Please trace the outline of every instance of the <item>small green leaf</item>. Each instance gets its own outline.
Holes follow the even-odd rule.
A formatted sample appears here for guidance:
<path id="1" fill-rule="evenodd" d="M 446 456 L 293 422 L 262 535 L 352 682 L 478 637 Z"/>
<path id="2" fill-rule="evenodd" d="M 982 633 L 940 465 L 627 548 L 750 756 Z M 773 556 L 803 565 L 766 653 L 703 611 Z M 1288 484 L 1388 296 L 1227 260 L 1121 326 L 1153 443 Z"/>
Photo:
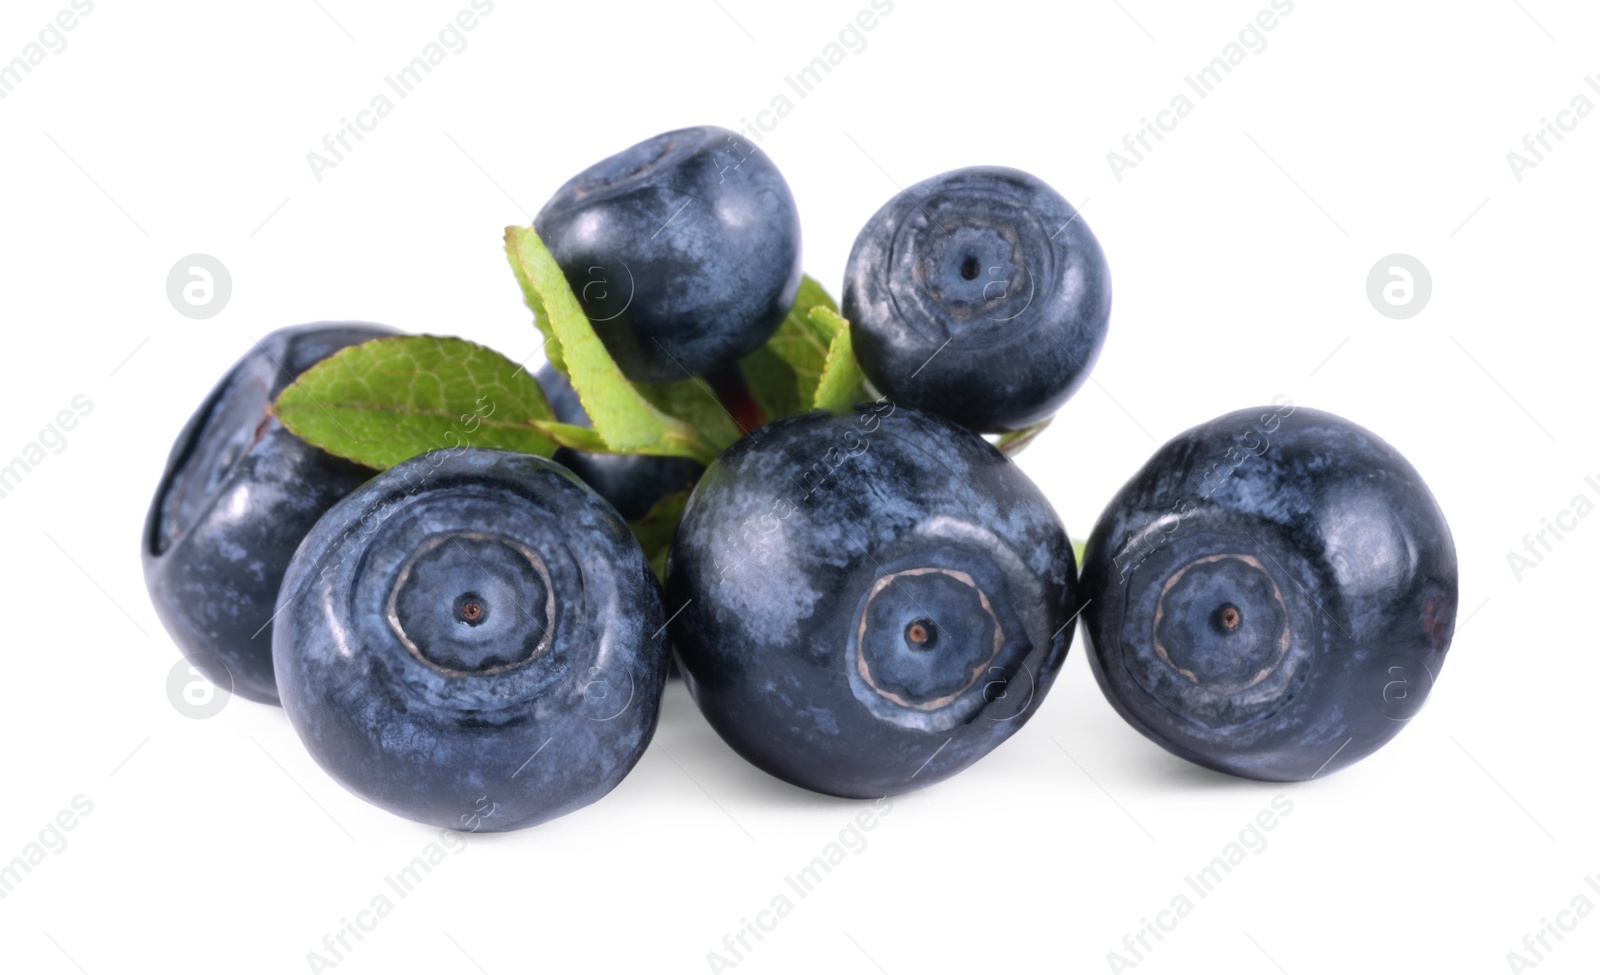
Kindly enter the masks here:
<path id="1" fill-rule="evenodd" d="M 704 379 L 695 378 L 664 385 L 634 384 L 635 389 L 661 413 L 683 420 L 719 451 L 732 444 L 744 434 L 728 411 Z"/>
<path id="2" fill-rule="evenodd" d="M 505 252 L 524 297 L 525 303 L 533 313 L 535 324 L 545 338 L 542 349 L 552 366 L 563 373 L 567 373 L 560 342 L 556 336 L 550 322 L 550 317 L 541 294 L 518 257 L 518 250 L 512 245 L 512 229 L 523 229 L 507 227 Z"/>
<path id="3" fill-rule="evenodd" d="M 849 326 L 849 322 L 840 315 L 837 309 L 825 306 L 814 306 L 807 311 L 807 320 L 823 341 L 831 345 L 832 340 L 837 336 L 839 332 Z"/>
<path id="4" fill-rule="evenodd" d="M 688 491 L 668 495 L 659 500 L 643 517 L 630 525 L 658 579 L 665 581 L 665 565 L 669 549 L 689 497 Z"/>
<path id="5" fill-rule="evenodd" d="M 813 407 L 843 414 L 864 398 L 862 387 L 862 374 L 853 353 L 852 337 L 848 322 L 824 306 L 811 309 L 809 317 L 820 332 L 830 332 L 832 336 L 828 354 L 814 396 Z"/>
<path id="6" fill-rule="evenodd" d="M 1022 429 L 1005 433 L 1000 436 L 995 443 L 996 447 L 1004 454 L 1008 456 L 1014 456 L 1019 453 L 1032 443 L 1053 421 L 1054 415 L 1036 424 Z"/>
<path id="7" fill-rule="evenodd" d="M 537 421 L 531 421 L 534 427 L 553 441 L 559 446 L 591 453 L 614 453 L 592 428 L 553 421 Z"/>
<path id="8" fill-rule="evenodd" d="M 547 401 L 536 380 L 516 363 L 490 349 L 459 338 L 430 336 L 396 336 L 377 339 L 341 350 L 310 369 L 280 395 L 272 410 L 292 433 L 328 452 L 380 470 L 432 449 L 470 446 L 513 450 L 549 456 L 557 445 L 533 425 L 552 416 Z"/>
<path id="9" fill-rule="evenodd" d="M 796 307 L 803 308 L 808 315 L 811 308 L 822 306 L 835 313 L 839 313 L 839 306 L 835 300 L 820 283 L 808 276 L 803 275 L 801 286 L 797 295 Z"/>
<path id="10" fill-rule="evenodd" d="M 555 344 L 559 358 L 551 357 L 567 373 L 599 437 L 614 452 L 688 456 L 708 464 L 718 453 L 716 445 L 706 440 L 695 426 L 661 411 L 625 377 L 595 332 L 564 275 L 532 227 L 507 227 L 505 237 L 507 254 L 528 302 L 547 337 L 547 355 Z"/>
<path id="11" fill-rule="evenodd" d="M 811 410 L 833 335 L 821 333 L 809 317 L 811 310 L 819 305 L 835 312 L 838 306 L 818 282 L 808 276 L 803 278 L 794 306 L 769 342 L 742 360 L 741 365 L 752 395 L 771 420 Z"/>
<path id="12" fill-rule="evenodd" d="M 1087 542 L 1083 540 L 1073 540 L 1071 543 L 1076 564 L 1080 572 L 1083 567 L 1083 563 Z"/>

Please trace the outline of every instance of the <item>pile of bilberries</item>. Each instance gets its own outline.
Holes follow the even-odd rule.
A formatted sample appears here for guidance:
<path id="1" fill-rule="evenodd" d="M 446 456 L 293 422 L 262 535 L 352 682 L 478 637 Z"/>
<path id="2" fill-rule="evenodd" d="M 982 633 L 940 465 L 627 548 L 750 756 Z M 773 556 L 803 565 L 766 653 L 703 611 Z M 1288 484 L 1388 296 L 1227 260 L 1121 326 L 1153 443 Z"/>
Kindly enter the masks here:
<path id="1" fill-rule="evenodd" d="M 1096 677 L 1114 708 L 1148 737 L 1189 760 L 1249 778 L 1298 781 L 1355 761 L 1387 742 L 1423 702 L 1451 641 L 1458 596 L 1450 530 L 1418 473 L 1379 437 L 1334 416 L 1281 402 L 1220 417 L 1173 438 L 1112 499 L 1079 557 L 1046 497 L 1011 461 L 1088 377 L 1106 339 L 1112 296 L 1106 256 L 1078 211 L 1043 181 L 1015 169 L 973 166 L 907 187 L 865 222 L 849 257 L 840 306 L 801 271 L 800 215 L 787 183 L 767 155 L 724 129 L 669 131 L 595 164 L 558 189 L 529 228 L 507 228 L 507 256 L 545 342 L 538 375 L 471 341 L 350 323 L 300 326 L 271 333 L 225 375 L 176 440 L 142 539 L 146 581 L 162 621 L 192 664 L 243 698 L 281 704 L 316 761 L 353 792 L 403 816 L 450 828 L 517 829 L 600 799 L 634 767 L 652 737 L 673 660 L 707 720 L 737 753 L 779 778 L 826 794 L 868 798 L 900 793 L 955 775 L 1014 734 L 1045 701 L 1082 617 Z"/>

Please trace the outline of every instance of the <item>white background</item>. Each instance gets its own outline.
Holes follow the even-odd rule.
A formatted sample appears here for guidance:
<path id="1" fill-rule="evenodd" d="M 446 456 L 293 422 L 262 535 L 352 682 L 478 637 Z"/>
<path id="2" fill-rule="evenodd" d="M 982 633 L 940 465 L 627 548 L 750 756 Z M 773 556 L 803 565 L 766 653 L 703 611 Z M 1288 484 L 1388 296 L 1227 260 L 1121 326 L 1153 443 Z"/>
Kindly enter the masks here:
<path id="1" fill-rule="evenodd" d="M 332 970 L 351 972 L 708 971 L 714 949 L 746 972 L 1112 971 L 1107 955 L 1184 892 L 1195 909 L 1136 963 L 1142 973 L 1506 972 L 1524 936 L 1569 907 L 1600 867 L 1593 787 L 1600 658 L 1592 624 L 1600 518 L 1585 519 L 1518 579 L 1506 557 L 1584 494 L 1600 501 L 1594 427 L 1597 116 L 1584 117 L 1519 181 L 1506 156 L 1600 75 L 1600 10 L 1553 0 L 1404 3 L 1301 0 L 1205 100 L 1182 82 L 1234 40 L 1268 0 L 927 3 L 901 0 L 807 99 L 783 84 L 868 6 L 865 0 L 559 5 L 498 0 L 475 32 L 336 167 L 315 178 L 306 158 L 468 4 L 467 0 L 99 3 L 0 103 L 0 316 L 6 343 L 0 393 L 0 460 L 19 454 L 80 393 L 94 404 L 62 449 L 2 499 L 5 648 L 0 694 L 0 861 L 17 855 L 78 796 L 93 809 L 0 904 L 0 968 L 20 972 L 218 971 L 293 972 L 381 892 L 398 902 Z M 349 796 L 311 762 L 280 711 L 236 699 L 209 721 L 180 715 L 164 689 L 177 655 L 146 600 L 138 562 L 139 527 L 173 435 L 219 374 L 268 329 L 305 320 L 355 318 L 476 339 L 521 360 L 539 345 L 501 251 L 501 236 L 582 166 L 656 132 L 693 123 L 737 126 L 782 93 L 796 104 L 762 143 L 790 180 L 804 217 L 806 268 L 836 291 L 857 227 L 899 187 L 962 164 L 1001 163 L 1033 170 L 1078 204 L 1108 254 L 1117 288 L 1111 334 L 1092 381 L 1023 460 L 1077 538 L 1158 443 L 1216 414 L 1284 395 L 1370 426 L 1415 462 L 1450 518 L 1461 559 L 1461 612 L 1455 644 L 1430 706 L 1388 748 L 1352 769 L 1292 787 L 1245 782 L 1184 765 L 1124 725 L 1100 697 L 1077 643 L 1049 701 L 1017 736 L 964 775 L 902 799 L 808 898 L 798 900 L 782 882 L 840 835 L 863 806 L 789 788 L 740 761 L 706 726 L 680 686 L 670 687 L 657 743 L 615 793 L 588 809 L 521 834 L 474 837 L 401 901 L 383 883 L 437 836 Z M 211 320 L 182 318 L 166 299 L 168 270 L 192 252 L 217 256 L 233 274 L 232 301 Z M 1416 318 L 1383 318 L 1366 297 L 1368 270 L 1391 253 L 1413 254 L 1432 271 L 1433 298 Z M 1184 884 L 1280 794 L 1294 805 L 1260 849 L 1203 900 Z M 1106 155 L 1182 91 L 1196 106 L 1143 161 L 1115 177 Z M 21 54 L 67 0 L 9 0 L 0 11 L 0 63 Z M 1577 918 L 1536 970 L 1591 973 L 1600 959 L 1600 914 Z M 795 909 L 738 960 L 721 943 L 787 891 Z"/>

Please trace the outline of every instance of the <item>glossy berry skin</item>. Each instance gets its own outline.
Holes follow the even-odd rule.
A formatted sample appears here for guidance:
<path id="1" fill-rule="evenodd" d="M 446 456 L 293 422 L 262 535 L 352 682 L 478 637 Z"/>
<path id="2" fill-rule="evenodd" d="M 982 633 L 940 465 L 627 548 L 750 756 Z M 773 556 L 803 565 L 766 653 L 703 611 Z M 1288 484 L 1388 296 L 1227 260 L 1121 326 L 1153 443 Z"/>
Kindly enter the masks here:
<path id="1" fill-rule="evenodd" d="M 1162 447 L 1113 499 L 1095 527 L 1085 554 L 1083 615 L 1093 671 L 1109 701 L 1135 728 L 1176 755 L 1214 769 L 1262 781 L 1297 781 L 1331 773 L 1372 753 L 1400 731 L 1421 708 L 1443 664 L 1454 630 L 1458 593 L 1456 554 L 1446 519 L 1418 473 L 1394 448 L 1372 433 L 1334 415 L 1284 403 L 1227 414 L 1180 435 Z"/>
<path id="2" fill-rule="evenodd" d="M 743 137 L 721 127 L 702 126 L 663 133 L 594 164 L 561 187 L 539 212 L 533 225 L 562 269 L 600 338 L 630 380 L 662 384 L 713 371 L 755 350 L 773 334 L 795 300 L 801 276 L 801 240 L 798 210 L 788 185 L 769 157 Z"/>
<path id="3" fill-rule="evenodd" d="M 1062 196 L 1036 177 L 1015 169 L 985 166 L 953 170 L 905 189 L 883 206 L 860 231 L 847 262 L 841 312 L 853 323 L 854 347 L 864 372 L 880 391 L 899 404 L 937 412 L 981 432 L 1016 430 L 1048 418 L 1083 384 L 1107 337 L 1112 283 L 1104 253 L 1088 226 Z"/>
<path id="4" fill-rule="evenodd" d="M 1071 644 L 1076 578 L 1069 539 L 1045 498 L 1022 472 L 983 439 L 947 420 L 885 403 L 867 404 L 842 417 L 819 412 L 781 419 L 734 444 L 708 468 L 690 501 L 669 557 L 666 592 L 673 641 L 689 688 L 712 727 L 744 758 L 781 779 L 818 792 L 855 799 L 898 794 L 943 780 L 976 762 L 1017 730 L 1041 704 Z"/>
<path id="5" fill-rule="evenodd" d="M 552 458 L 570 469 L 616 508 L 624 520 L 635 521 L 644 517 L 655 503 L 668 495 L 691 490 L 704 468 L 701 464 L 689 458 L 590 453 L 561 447 Z M 537 371 L 536 376 L 558 421 L 586 427 L 592 424 L 567 376 L 547 364 Z"/>
<path id="6" fill-rule="evenodd" d="M 636 541 L 612 508 L 567 469 L 544 458 L 502 451 L 455 449 L 420 455 L 378 476 L 332 509 L 300 546 L 280 592 L 274 652 L 284 710 L 316 762 L 353 793 L 400 816 L 452 830 L 501 831 L 531 826 L 595 802 L 619 783 L 643 753 L 656 726 L 668 661 L 658 586 Z"/>
<path id="7" fill-rule="evenodd" d="M 266 411 L 279 393 L 304 371 L 341 348 L 397 333 L 383 326 L 352 323 L 320 323 L 279 329 L 262 338 L 216 385 L 179 434 L 146 517 L 142 547 L 143 574 L 156 612 L 184 656 L 212 681 L 251 701 L 278 703 L 271 656 L 271 624 L 279 583 L 299 542 L 327 509 L 373 475 L 372 470 L 329 455 L 294 436 Z"/>

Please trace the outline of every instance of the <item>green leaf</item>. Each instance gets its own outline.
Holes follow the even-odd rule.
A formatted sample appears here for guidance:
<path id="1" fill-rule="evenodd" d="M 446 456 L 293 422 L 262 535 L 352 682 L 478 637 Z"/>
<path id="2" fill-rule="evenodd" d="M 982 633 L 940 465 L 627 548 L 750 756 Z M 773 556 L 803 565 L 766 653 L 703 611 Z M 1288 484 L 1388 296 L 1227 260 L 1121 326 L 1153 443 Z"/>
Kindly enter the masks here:
<path id="1" fill-rule="evenodd" d="M 839 314 L 838 310 L 830 305 L 815 305 L 808 309 L 806 315 L 808 322 L 823 340 L 830 344 L 840 331 L 848 327 L 850 323 Z"/>
<path id="2" fill-rule="evenodd" d="M 862 373 L 853 353 L 852 335 L 847 321 L 826 308 L 818 306 L 810 311 L 809 318 L 821 333 L 831 332 L 832 336 L 827 357 L 814 396 L 813 407 L 836 413 L 845 413 L 864 398 L 862 387 Z"/>
<path id="3" fill-rule="evenodd" d="M 524 296 L 525 303 L 533 313 L 535 324 L 544 337 L 542 349 L 550 363 L 563 374 L 567 373 L 561 346 L 550 323 L 550 317 L 540 290 L 536 287 L 518 258 L 518 250 L 512 246 L 512 231 L 524 229 L 507 227 L 505 253 Z"/>
<path id="4" fill-rule="evenodd" d="M 1053 421 L 1054 415 L 1036 424 L 1022 429 L 1005 433 L 1000 436 L 995 443 L 996 447 L 1004 454 L 1008 456 L 1014 456 L 1019 453 L 1032 443 Z"/>
<path id="5" fill-rule="evenodd" d="M 805 309 L 808 314 L 811 308 L 822 306 L 835 313 L 839 313 L 839 307 L 836 301 L 818 281 L 803 274 L 801 286 L 797 294 L 796 307 Z"/>
<path id="6" fill-rule="evenodd" d="M 325 451 L 380 470 L 430 450 L 468 446 L 504 449 L 549 456 L 557 445 L 533 425 L 551 418 L 551 410 L 537 381 L 513 361 L 485 347 L 456 337 L 421 336 L 386 337 L 342 349 L 304 373 L 280 395 L 272 409 L 291 432 Z"/>
<path id="7" fill-rule="evenodd" d="M 555 442 L 558 446 L 593 453 L 614 453 L 592 428 L 553 421 L 533 421 L 534 427 Z"/>
<path id="8" fill-rule="evenodd" d="M 1083 540 L 1074 540 L 1071 542 L 1076 563 L 1080 573 L 1082 569 L 1087 542 Z"/>
<path id="9" fill-rule="evenodd" d="M 812 410 L 833 334 L 820 332 L 810 318 L 811 309 L 821 306 L 835 312 L 838 306 L 818 282 L 808 276 L 803 278 L 794 306 L 771 339 L 762 347 L 743 359 L 741 365 L 751 394 L 771 420 Z"/>
<path id="10" fill-rule="evenodd" d="M 689 497 L 689 492 L 685 491 L 668 495 L 659 500 L 643 517 L 630 525 L 658 579 L 665 581 L 665 565 L 669 549 Z"/>
<path id="11" fill-rule="evenodd" d="M 506 227 L 506 258 L 510 265 L 510 271 L 517 276 L 517 287 L 522 288 L 522 301 L 533 314 L 533 322 L 544 337 L 544 357 L 566 376 L 566 357 L 562 353 L 562 339 L 558 339 L 550 322 L 550 313 L 544 300 L 544 293 L 518 257 L 523 246 L 522 234 L 526 234 L 538 241 L 541 248 L 545 245 L 531 227 Z M 513 231 L 517 232 L 517 240 L 512 239 Z"/>
<path id="12" fill-rule="evenodd" d="M 634 384 L 635 389 L 660 412 L 679 419 L 691 426 L 719 452 L 740 438 L 744 433 L 708 384 L 703 379 L 693 378 L 665 385 Z"/>
<path id="13" fill-rule="evenodd" d="M 598 337 L 558 265 L 534 230 L 530 227 L 507 227 L 505 237 L 507 254 L 528 303 L 548 338 L 547 355 L 554 344 L 559 359 L 551 357 L 567 373 L 599 437 L 613 452 L 687 456 L 708 464 L 719 452 L 716 445 L 705 438 L 695 426 L 657 408 L 640 390 L 627 380 Z"/>

